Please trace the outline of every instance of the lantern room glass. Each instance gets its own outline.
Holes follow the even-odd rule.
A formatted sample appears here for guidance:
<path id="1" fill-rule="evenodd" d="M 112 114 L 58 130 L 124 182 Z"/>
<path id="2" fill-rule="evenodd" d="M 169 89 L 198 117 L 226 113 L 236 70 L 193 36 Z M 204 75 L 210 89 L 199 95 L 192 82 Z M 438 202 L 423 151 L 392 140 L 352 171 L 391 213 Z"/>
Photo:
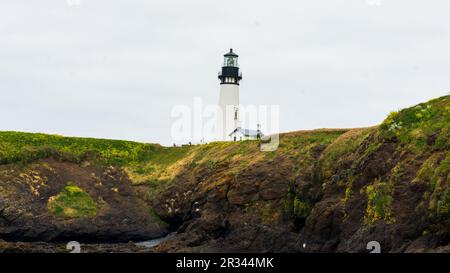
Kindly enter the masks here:
<path id="1" fill-rule="evenodd" d="M 224 66 L 233 67 L 238 67 L 238 57 L 234 56 L 225 56 L 224 61 Z"/>

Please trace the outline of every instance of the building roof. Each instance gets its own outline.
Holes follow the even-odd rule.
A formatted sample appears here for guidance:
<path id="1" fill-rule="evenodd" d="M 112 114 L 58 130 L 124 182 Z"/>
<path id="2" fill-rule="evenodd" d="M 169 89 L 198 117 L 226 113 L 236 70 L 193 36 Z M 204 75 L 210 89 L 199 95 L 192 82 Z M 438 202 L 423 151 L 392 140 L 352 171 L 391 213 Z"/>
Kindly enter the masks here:
<path id="1" fill-rule="evenodd" d="M 237 57 L 239 56 L 235 53 L 234 53 L 232 48 L 230 48 L 230 52 L 227 53 L 223 56 L 228 57 Z"/>
<path id="2" fill-rule="evenodd" d="M 244 136 L 249 137 L 260 137 L 264 136 L 264 135 L 261 130 L 256 130 L 246 129 L 239 127 L 238 127 L 230 133 L 229 136 L 233 135 L 235 133 L 239 132 L 243 134 Z"/>

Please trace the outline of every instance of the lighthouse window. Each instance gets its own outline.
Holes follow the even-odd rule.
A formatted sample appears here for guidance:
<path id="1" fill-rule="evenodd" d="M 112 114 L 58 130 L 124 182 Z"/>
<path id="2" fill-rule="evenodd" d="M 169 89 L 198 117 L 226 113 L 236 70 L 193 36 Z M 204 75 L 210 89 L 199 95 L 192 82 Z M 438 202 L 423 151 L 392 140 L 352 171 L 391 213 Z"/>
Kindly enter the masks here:
<path id="1" fill-rule="evenodd" d="M 232 57 L 228 56 L 227 58 L 226 56 L 224 62 L 225 66 L 229 66 L 236 67 L 238 66 L 237 61 L 237 57 Z"/>

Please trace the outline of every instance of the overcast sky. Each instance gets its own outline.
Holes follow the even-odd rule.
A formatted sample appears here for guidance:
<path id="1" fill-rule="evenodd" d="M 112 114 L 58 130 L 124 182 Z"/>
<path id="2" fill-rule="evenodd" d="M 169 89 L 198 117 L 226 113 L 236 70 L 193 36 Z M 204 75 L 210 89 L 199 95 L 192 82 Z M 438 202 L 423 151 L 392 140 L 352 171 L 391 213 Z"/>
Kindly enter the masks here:
<path id="1" fill-rule="evenodd" d="M 192 105 L 194 97 L 201 97 L 205 103 L 217 103 L 219 94 L 217 74 L 223 61 L 222 55 L 231 47 L 240 55 L 240 66 L 244 76 L 240 88 L 242 104 L 280 105 L 280 130 L 285 131 L 329 127 L 360 127 L 379 124 L 390 111 L 448 94 L 450 89 L 450 0 L 343 0 L 289 1 L 233 0 L 222 1 L 204 0 L 38 0 L 1 0 L 0 5 L 0 129 L 131 140 L 171 144 L 172 108 L 178 104 Z"/>

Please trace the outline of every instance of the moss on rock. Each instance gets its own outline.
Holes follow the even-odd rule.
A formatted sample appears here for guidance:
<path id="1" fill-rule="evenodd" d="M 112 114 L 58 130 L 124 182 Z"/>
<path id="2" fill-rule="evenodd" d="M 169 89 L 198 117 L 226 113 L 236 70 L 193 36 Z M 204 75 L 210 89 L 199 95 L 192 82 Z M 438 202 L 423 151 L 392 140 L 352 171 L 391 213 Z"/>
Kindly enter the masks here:
<path id="1" fill-rule="evenodd" d="M 96 204 L 89 194 L 84 191 L 80 188 L 72 185 L 67 185 L 58 195 L 50 197 L 48 201 L 48 208 L 51 212 L 57 216 L 72 218 L 85 217 L 95 217 L 97 213 L 97 208 Z"/>
<path id="2" fill-rule="evenodd" d="M 376 180 L 374 184 L 367 186 L 366 190 L 367 198 L 368 198 L 366 211 L 364 219 L 365 224 L 370 226 L 379 220 L 383 220 L 387 223 L 390 224 L 395 222 L 395 219 L 391 212 L 392 196 L 392 185 L 388 183 Z"/>

